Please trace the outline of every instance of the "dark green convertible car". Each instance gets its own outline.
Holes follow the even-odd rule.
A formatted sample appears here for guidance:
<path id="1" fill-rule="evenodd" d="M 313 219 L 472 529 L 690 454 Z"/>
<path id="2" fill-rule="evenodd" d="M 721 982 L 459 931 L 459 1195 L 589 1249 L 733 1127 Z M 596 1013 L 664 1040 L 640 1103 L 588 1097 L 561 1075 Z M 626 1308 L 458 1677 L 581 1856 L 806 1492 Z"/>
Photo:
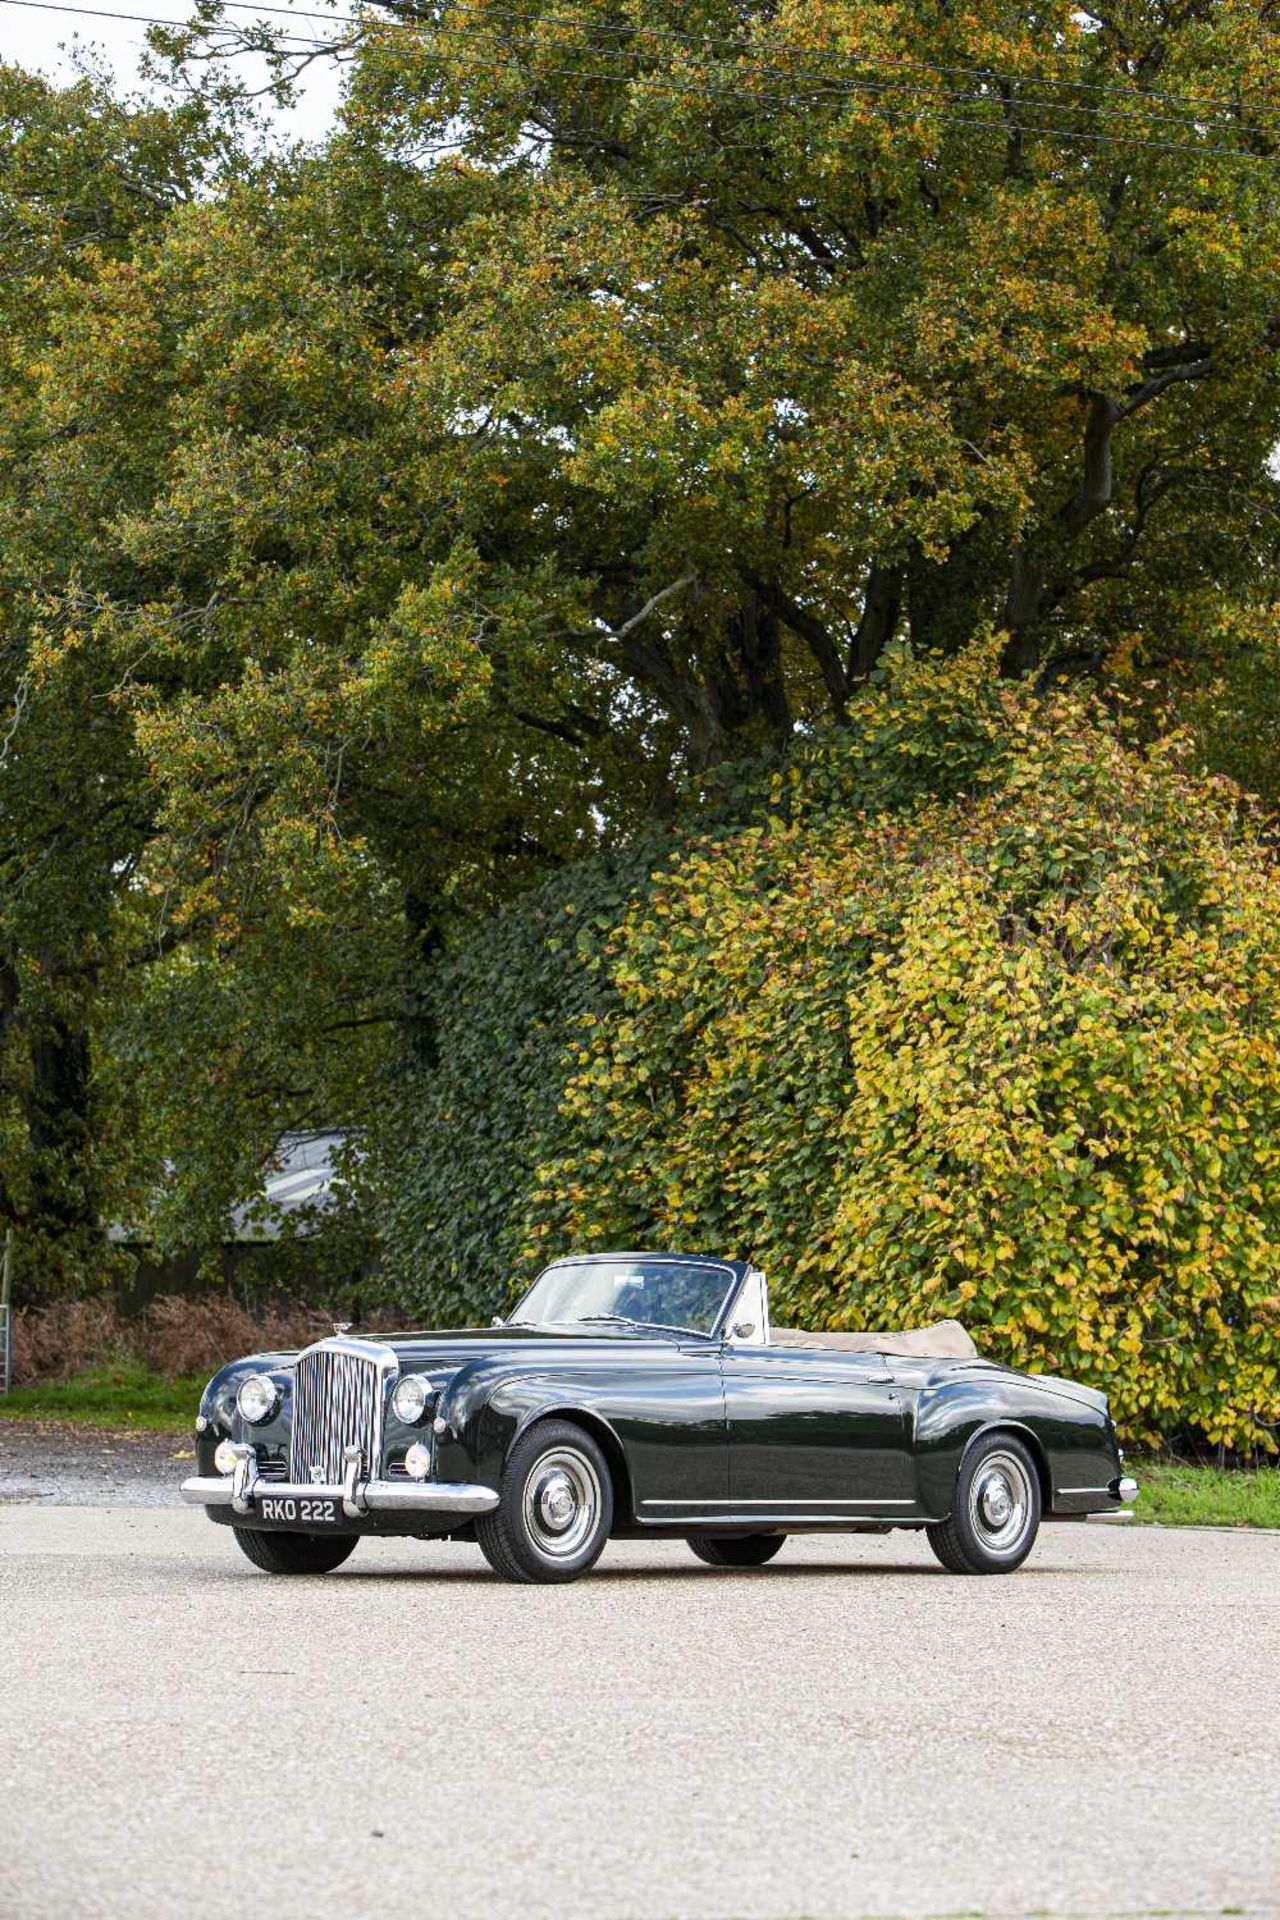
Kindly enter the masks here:
<path id="1" fill-rule="evenodd" d="M 807 1333 L 770 1327 L 766 1279 L 750 1262 L 653 1253 L 608 1253 L 557 1260 L 542 1273 L 510 1317 L 488 1328 L 350 1338 L 346 1327 L 297 1354 L 259 1354 L 226 1365 L 205 1389 L 197 1421 L 197 1472 L 182 1495 L 228 1527 L 253 1564 L 272 1573 L 321 1573 L 338 1567 L 367 1533 L 477 1541 L 497 1573 L 515 1581 L 566 1581 L 590 1569 L 610 1537 L 677 1536 L 712 1567 L 757 1567 L 774 1558 L 788 1534 L 923 1528 L 941 1564 L 955 1573 L 1009 1573 L 1027 1557 L 1041 1522 L 1124 1512 L 1138 1490 L 1126 1476 L 1105 1395 L 1087 1386 L 1017 1372 L 982 1359 L 956 1322 L 901 1333 Z"/>

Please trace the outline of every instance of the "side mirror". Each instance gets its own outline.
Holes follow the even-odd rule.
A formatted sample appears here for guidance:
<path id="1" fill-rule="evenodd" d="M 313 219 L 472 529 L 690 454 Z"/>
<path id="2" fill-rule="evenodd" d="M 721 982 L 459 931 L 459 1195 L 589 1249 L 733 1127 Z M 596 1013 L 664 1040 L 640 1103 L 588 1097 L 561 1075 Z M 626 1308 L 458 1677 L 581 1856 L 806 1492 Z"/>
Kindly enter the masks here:
<path id="1" fill-rule="evenodd" d="M 505 1322 L 502 1316 L 494 1316 L 491 1321 L 491 1326 L 495 1328 L 504 1326 Z"/>
<path id="2" fill-rule="evenodd" d="M 730 1329 L 731 1338 L 743 1341 L 750 1341 L 756 1332 L 755 1323 L 748 1321 L 734 1323 Z"/>

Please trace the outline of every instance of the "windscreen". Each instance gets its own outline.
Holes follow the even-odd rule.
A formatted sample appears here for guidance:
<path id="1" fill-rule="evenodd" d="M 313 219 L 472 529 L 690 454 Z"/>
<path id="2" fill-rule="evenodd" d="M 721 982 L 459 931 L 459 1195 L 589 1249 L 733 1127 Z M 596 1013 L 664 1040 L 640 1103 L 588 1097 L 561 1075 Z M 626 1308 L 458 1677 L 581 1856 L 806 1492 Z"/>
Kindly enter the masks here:
<path id="1" fill-rule="evenodd" d="M 558 1264 L 542 1273 L 513 1315 L 511 1324 L 550 1325 L 583 1324 L 607 1328 L 651 1327 L 704 1334 L 711 1333 L 732 1281 L 730 1273 L 721 1267 L 690 1262 L 637 1259 L 569 1261 Z"/>

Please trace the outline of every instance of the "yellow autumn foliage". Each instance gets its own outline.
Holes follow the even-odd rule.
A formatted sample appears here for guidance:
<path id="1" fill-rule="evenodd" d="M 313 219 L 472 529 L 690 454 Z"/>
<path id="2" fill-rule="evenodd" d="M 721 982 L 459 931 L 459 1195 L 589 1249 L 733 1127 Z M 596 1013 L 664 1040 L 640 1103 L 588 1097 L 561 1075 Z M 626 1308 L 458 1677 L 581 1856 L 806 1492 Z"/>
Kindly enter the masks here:
<path id="1" fill-rule="evenodd" d="M 954 1313 L 993 1357 L 1086 1380 L 1108 1391 L 1120 1427 L 1133 1438 L 1188 1432 L 1237 1448 L 1275 1447 L 1266 1425 L 1280 1418 L 1280 881 L 1264 838 L 1227 784 L 1197 775 L 1174 744 L 1143 750 L 1095 706 L 998 682 L 989 643 L 951 662 L 896 662 L 844 733 L 800 754 L 752 825 L 689 843 L 631 908 L 609 948 L 614 1002 L 577 1029 L 555 1140 L 523 1208 L 528 1257 L 569 1245 L 646 1244 L 751 1255 L 769 1271 L 779 1317 L 822 1327 L 902 1326 Z"/>

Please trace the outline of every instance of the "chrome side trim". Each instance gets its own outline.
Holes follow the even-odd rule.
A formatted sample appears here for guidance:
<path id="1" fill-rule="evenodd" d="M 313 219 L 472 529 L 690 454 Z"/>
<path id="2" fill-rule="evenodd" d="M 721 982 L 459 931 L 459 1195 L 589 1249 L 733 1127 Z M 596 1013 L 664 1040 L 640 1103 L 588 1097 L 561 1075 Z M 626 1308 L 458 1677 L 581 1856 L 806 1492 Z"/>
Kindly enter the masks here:
<path id="1" fill-rule="evenodd" d="M 840 1507 L 849 1506 L 861 1509 L 872 1507 L 913 1507 L 918 1503 L 911 1499 L 854 1499 L 842 1497 L 825 1501 L 797 1500 L 731 1499 L 677 1500 L 649 1499 L 639 1502 L 642 1507 L 695 1507 L 703 1510 L 716 1507 L 745 1512 L 746 1517 L 751 1517 L 756 1508 L 766 1508 L 771 1512 L 783 1508 L 796 1508 L 807 1509 L 816 1506 Z"/>
<path id="2" fill-rule="evenodd" d="M 1118 1500 L 1128 1505 L 1137 1499 L 1139 1490 L 1137 1481 L 1129 1476 L 1115 1478 L 1103 1485 L 1056 1488 L 1054 1499 L 1066 1497 L 1085 1497 Z M 1101 1514 L 1086 1517 L 1106 1517 L 1107 1509 Z"/>
<path id="3" fill-rule="evenodd" d="M 354 1498 L 357 1503 L 354 1516 L 347 1507 L 348 1485 L 253 1480 L 241 1506 L 236 1501 L 233 1476 L 194 1476 L 181 1483 L 181 1497 L 189 1504 L 210 1507 L 232 1507 L 236 1512 L 251 1516 L 259 1499 L 330 1499 L 340 1504 L 348 1517 L 360 1518 L 367 1512 L 417 1512 L 471 1515 L 492 1511 L 500 1497 L 494 1489 L 466 1483 L 417 1483 L 410 1481 L 371 1480 L 356 1484 Z"/>
<path id="4" fill-rule="evenodd" d="M 638 1525 L 650 1527 L 685 1527 L 690 1524 L 705 1523 L 721 1526 L 737 1524 L 752 1527 L 775 1523 L 778 1527 L 822 1525 L 846 1526 L 864 1523 L 888 1530 L 890 1519 L 884 1512 L 848 1511 L 833 1512 L 816 1507 L 786 1511 L 776 1508 L 748 1511 L 684 1511 L 659 1515 L 637 1516 Z M 913 1526 L 927 1524 L 923 1518 L 914 1513 L 893 1524 Z"/>

